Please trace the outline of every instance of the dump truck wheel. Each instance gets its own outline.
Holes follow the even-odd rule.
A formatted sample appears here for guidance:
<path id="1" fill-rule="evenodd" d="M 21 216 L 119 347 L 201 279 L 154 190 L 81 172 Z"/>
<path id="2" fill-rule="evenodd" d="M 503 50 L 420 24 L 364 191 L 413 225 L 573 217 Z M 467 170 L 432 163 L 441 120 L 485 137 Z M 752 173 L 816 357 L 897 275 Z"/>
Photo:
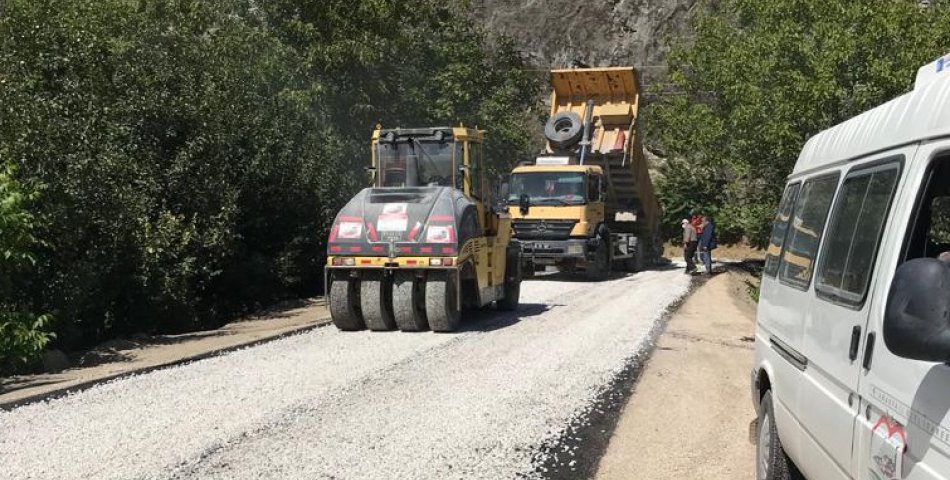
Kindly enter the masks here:
<path id="1" fill-rule="evenodd" d="M 423 282 L 415 276 L 414 272 L 396 272 L 393 279 L 392 296 L 395 321 L 401 331 L 422 331 L 428 329 L 425 308 L 425 290 Z"/>
<path id="2" fill-rule="evenodd" d="M 329 299 L 329 304 L 332 321 L 336 325 L 338 329 L 345 331 L 355 331 L 365 329 L 366 327 L 363 320 L 360 307 L 359 280 L 350 278 L 343 277 L 334 280 L 331 284 Z"/>
<path id="3" fill-rule="evenodd" d="M 624 266 L 626 271 L 635 273 L 643 270 L 645 266 L 646 249 L 645 246 L 640 239 L 638 239 L 637 246 L 633 256 L 624 260 Z"/>
<path id="4" fill-rule="evenodd" d="M 567 149 L 579 142 L 583 134 L 583 122 L 580 116 L 573 112 L 566 111 L 557 113 L 551 117 L 545 126 L 545 135 L 554 147 L 561 149 Z"/>
<path id="5" fill-rule="evenodd" d="M 522 271 L 520 267 L 520 254 L 516 252 L 509 252 L 507 260 L 504 288 L 504 297 L 496 302 L 498 309 L 504 311 L 513 311 L 518 308 L 520 301 L 520 289 L 522 278 Z"/>
<path id="6" fill-rule="evenodd" d="M 594 260 L 588 264 L 586 272 L 588 279 L 594 281 L 605 281 L 609 276 L 611 262 L 609 254 L 609 244 L 604 241 L 602 241 L 596 252 Z"/>
<path id="7" fill-rule="evenodd" d="M 634 258 L 634 271 L 639 272 L 644 270 L 646 266 L 646 259 L 647 249 L 645 244 L 642 239 L 638 241 L 637 249 Z"/>
<path id="8" fill-rule="evenodd" d="M 397 329 L 393 310 L 392 287 L 391 281 L 383 272 L 374 272 L 363 277 L 360 286 L 360 300 L 364 323 L 372 331 L 387 331 Z"/>
<path id="9" fill-rule="evenodd" d="M 448 271 L 434 271 L 429 273 L 425 288 L 426 316 L 430 329 L 436 332 L 453 332 L 459 327 L 461 314 L 458 305 L 458 293 L 454 276 Z"/>

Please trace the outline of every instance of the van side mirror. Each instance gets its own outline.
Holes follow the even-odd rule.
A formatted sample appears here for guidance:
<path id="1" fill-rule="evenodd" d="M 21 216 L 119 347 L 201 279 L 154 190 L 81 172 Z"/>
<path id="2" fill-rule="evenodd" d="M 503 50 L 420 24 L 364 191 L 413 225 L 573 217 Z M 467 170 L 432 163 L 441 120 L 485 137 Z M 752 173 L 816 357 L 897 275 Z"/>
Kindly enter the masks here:
<path id="1" fill-rule="evenodd" d="M 930 258 L 920 258 L 906 262 L 899 267 L 892 282 L 884 315 L 883 335 L 887 348 L 896 355 L 909 359 L 945 363 L 950 361 L 950 266 L 936 259 Z"/>
<path id="2" fill-rule="evenodd" d="M 506 182 L 502 182 L 499 187 L 497 198 L 499 203 L 507 204 L 510 191 L 510 185 Z"/>

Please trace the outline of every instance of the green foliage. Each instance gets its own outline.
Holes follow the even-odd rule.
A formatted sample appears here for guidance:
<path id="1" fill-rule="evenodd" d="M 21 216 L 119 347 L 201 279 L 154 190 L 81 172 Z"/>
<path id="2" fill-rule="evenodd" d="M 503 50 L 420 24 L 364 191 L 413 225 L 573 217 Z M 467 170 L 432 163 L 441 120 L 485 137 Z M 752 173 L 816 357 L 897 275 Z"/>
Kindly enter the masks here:
<path id="1" fill-rule="evenodd" d="M 703 11 L 697 20 L 697 35 L 690 43 L 677 46 L 669 56 L 670 83 L 661 102 L 652 105 L 650 138 L 664 149 L 671 159 L 664 169 L 660 193 L 673 223 L 686 204 L 714 212 L 722 232 L 745 235 L 755 245 L 764 246 L 772 217 L 785 182 L 806 139 L 820 131 L 910 90 L 917 68 L 944 53 L 950 41 L 950 31 L 944 27 L 950 19 L 950 7 L 944 2 L 932 2 L 928 8 L 909 0 L 858 2 L 847 0 L 723 0 L 718 10 Z"/>
<path id="2" fill-rule="evenodd" d="M 21 186 L 12 178 L 12 167 L 0 165 L 0 376 L 36 362 L 43 349 L 54 336 L 48 329 L 50 317 L 46 315 L 34 316 L 18 301 L 21 285 L 18 280 L 34 263 L 33 249 L 40 244 L 33 234 L 35 219 L 25 208 L 25 203 L 35 197 L 24 192 Z"/>
<path id="3" fill-rule="evenodd" d="M 36 253 L 36 268 L 20 281 L 22 303 L 33 311 L 54 313 L 58 342 L 70 349 L 119 334 L 140 331 L 179 331 L 212 325 L 279 299 L 319 292 L 328 226 L 340 206 L 364 185 L 370 132 L 376 123 L 407 126 L 464 121 L 487 129 L 501 169 L 532 147 L 523 135 L 540 87 L 509 43 L 490 44 L 485 33 L 469 24 L 467 6 L 424 0 L 221 2 L 102 0 L 7 0 L 0 27 L 0 158 L 18 165 L 17 180 L 31 188 L 42 185 L 44 194 L 30 203 L 31 211 L 44 220 L 34 232 L 50 246 Z"/>

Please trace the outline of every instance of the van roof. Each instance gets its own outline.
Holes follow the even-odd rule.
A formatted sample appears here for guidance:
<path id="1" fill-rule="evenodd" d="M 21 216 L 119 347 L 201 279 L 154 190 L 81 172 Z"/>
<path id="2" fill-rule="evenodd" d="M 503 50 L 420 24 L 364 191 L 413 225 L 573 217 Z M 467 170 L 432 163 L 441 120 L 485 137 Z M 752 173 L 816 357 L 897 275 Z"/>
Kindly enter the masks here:
<path id="1" fill-rule="evenodd" d="M 947 74 L 917 82 L 914 90 L 897 98 L 826 130 L 809 139 L 800 154 L 791 176 L 796 176 L 826 166 L 858 158 L 876 152 L 928 139 L 950 136 L 950 69 Z M 939 61 L 921 68 L 922 71 L 932 65 L 941 72 L 943 63 Z"/>

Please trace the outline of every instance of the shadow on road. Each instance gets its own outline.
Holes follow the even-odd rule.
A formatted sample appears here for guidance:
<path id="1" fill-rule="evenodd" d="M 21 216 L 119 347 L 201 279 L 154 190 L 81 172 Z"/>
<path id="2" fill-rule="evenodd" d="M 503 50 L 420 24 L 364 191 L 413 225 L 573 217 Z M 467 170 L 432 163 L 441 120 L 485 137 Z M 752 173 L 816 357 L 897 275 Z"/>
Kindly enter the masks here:
<path id="1" fill-rule="evenodd" d="M 492 308 L 477 309 L 463 312 L 462 323 L 457 333 L 476 332 L 489 332 L 505 328 L 515 324 L 524 319 L 543 314 L 555 305 L 531 303 L 529 304 L 521 304 L 516 311 L 509 312 L 505 312 Z"/>

